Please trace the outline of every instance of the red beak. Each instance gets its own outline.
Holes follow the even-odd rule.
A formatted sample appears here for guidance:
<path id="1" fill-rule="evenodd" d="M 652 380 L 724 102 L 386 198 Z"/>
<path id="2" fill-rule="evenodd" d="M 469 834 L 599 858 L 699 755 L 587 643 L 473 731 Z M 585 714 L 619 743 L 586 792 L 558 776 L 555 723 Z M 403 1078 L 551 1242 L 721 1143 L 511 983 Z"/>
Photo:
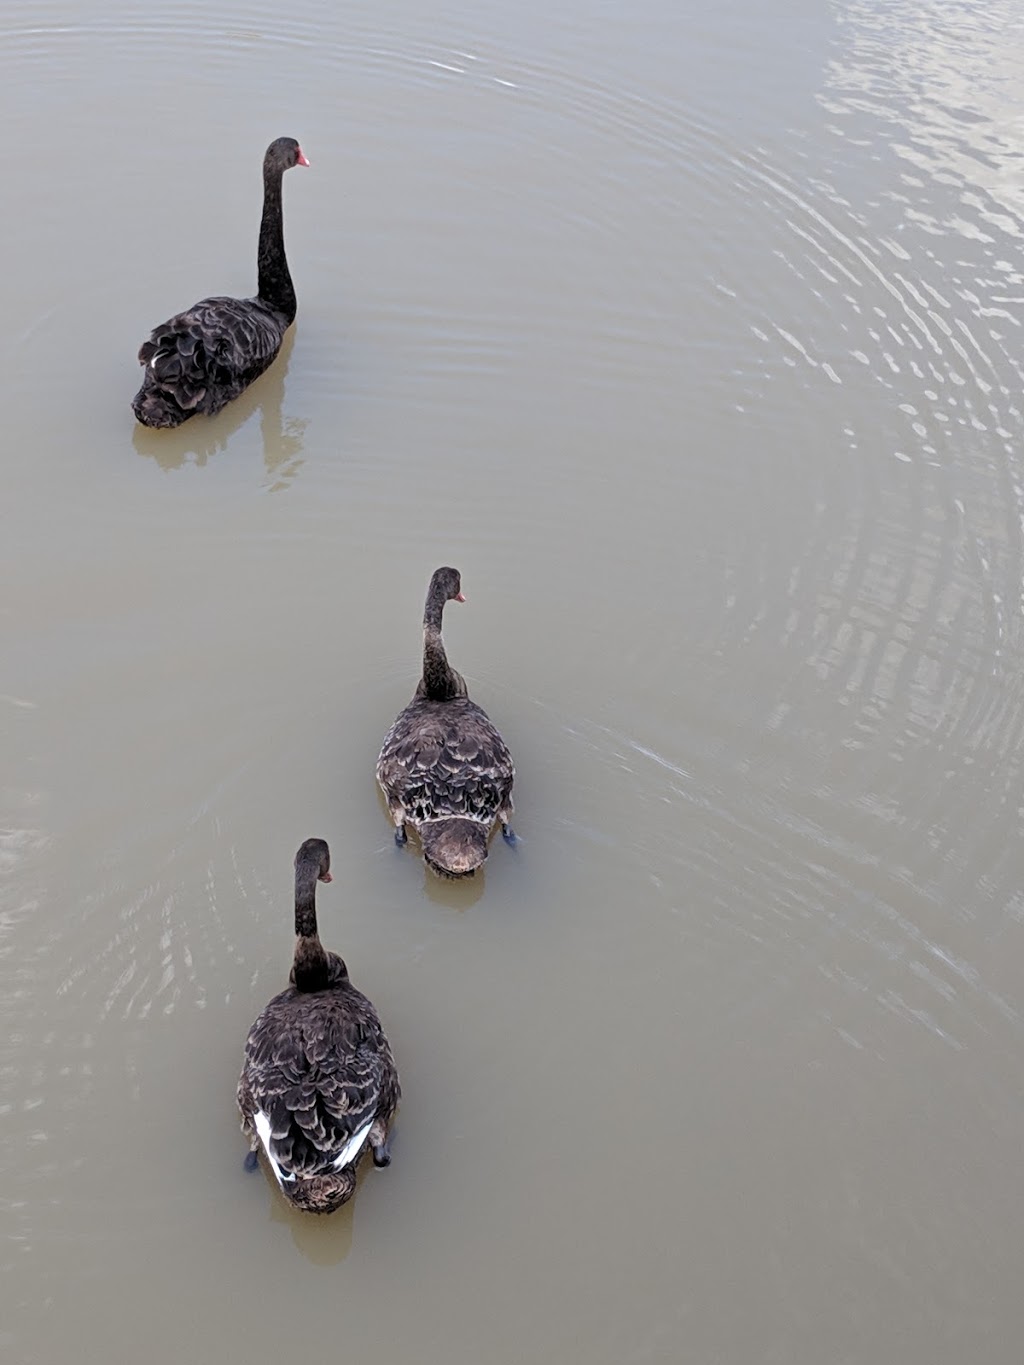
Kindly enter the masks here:
<path id="1" fill-rule="evenodd" d="M 297 154 L 297 164 L 303 166 L 308 167 L 310 164 L 300 147 Z"/>
<path id="2" fill-rule="evenodd" d="M 458 602 L 463 603 L 467 600 L 461 591 L 456 594 L 454 599 Z"/>

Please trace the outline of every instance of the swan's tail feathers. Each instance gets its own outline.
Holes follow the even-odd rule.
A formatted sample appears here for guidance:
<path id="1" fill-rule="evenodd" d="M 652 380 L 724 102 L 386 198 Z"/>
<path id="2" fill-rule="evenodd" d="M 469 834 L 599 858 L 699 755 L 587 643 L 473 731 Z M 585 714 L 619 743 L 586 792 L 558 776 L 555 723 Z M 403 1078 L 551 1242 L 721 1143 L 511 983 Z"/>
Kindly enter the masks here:
<path id="1" fill-rule="evenodd" d="M 480 822 L 464 818 L 449 818 L 425 823 L 419 829 L 425 862 L 440 876 L 452 879 L 472 876 L 487 858 L 487 827 Z"/>
<path id="2" fill-rule="evenodd" d="M 152 335 L 140 348 L 138 359 L 144 367 L 144 381 L 132 402 L 132 408 L 139 422 L 149 427 L 176 427 L 198 412 L 206 411 L 209 381 L 205 348 L 197 329 L 172 320 Z"/>
<path id="3" fill-rule="evenodd" d="M 148 373 L 142 386 L 132 401 L 132 408 L 137 419 L 142 425 L 152 428 L 175 428 L 194 415 L 195 407 L 183 411 L 173 394 L 153 384 Z"/>

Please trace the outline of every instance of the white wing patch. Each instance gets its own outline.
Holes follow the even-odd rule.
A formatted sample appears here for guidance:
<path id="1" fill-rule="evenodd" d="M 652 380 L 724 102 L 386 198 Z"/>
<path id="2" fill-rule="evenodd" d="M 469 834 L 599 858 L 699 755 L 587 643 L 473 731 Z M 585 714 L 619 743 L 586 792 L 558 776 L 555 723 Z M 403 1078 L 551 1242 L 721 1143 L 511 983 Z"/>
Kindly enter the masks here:
<path id="1" fill-rule="evenodd" d="M 373 1125 L 372 1118 L 350 1138 L 339 1155 L 332 1164 L 336 1170 L 341 1170 L 356 1159 L 366 1140 Z"/>
<path id="2" fill-rule="evenodd" d="M 272 1151 L 271 1125 L 268 1115 L 259 1109 L 254 1116 L 254 1127 L 278 1182 L 281 1186 L 296 1181 L 295 1175 L 284 1170 Z M 352 1135 L 332 1164 L 333 1168 L 340 1171 L 357 1159 L 370 1133 L 374 1121 L 372 1118 Z"/>
<path id="3" fill-rule="evenodd" d="M 279 1184 L 283 1186 L 285 1182 L 293 1182 L 295 1178 L 294 1174 L 284 1172 L 274 1155 L 271 1148 L 271 1127 L 268 1115 L 264 1111 L 260 1110 L 254 1114 L 254 1126 Z"/>

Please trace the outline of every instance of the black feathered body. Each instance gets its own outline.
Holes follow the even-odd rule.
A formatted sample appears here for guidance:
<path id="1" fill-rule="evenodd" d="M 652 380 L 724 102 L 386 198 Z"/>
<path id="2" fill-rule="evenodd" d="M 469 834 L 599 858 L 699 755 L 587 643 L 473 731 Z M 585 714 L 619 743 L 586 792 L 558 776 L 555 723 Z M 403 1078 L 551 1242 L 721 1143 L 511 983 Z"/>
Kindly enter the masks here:
<path id="1" fill-rule="evenodd" d="M 297 1207 L 314 1212 L 329 1212 L 341 1205 L 354 1193 L 358 1162 L 367 1150 L 386 1152 L 387 1132 L 400 1100 L 400 1083 L 392 1052 L 373 1004 L 350 983 L 344 961 L 334 953 L 327 953 L 328 977 L 326 988 L 308 993 L 291 986 L 269 1002 L 250 1029 L 237 1094 L 243 1130 L 272 1166 L 282 1192 Z M 352 1159 L 337 1165 L 347 1146 L 364 1128 L 368 1132 Z M 257 1117 L 262 1113 L 269 1122 L 269 1152 L 259 1136 Z"/>
<path id="2" fill-rule="evenodd" d="M 440 873 L 463 875 L 473 867 L 447 867 L 430 857 L 435 840 L 459 833 L 481 853 L 474 866 L 486 858 L 486 840 L 496 821 L 507 822 L 513 810 L 512 793 L 515 771 L 510 751 L 484 710 L 464 695 L 438 701 L 418 694 L 386 733 L 375 772 L 396 825 L 409 821 L 420 834 L 428 861 Z M 430 827 L 447 821 L 473 822 L 477 831 Z"/>
<path id="3" fill-rule="evenodd" d="M 295 138 L 277 138 L 266 150 L 263 165 L 263 204 L 257 250 L 257 294 L 252 298 L 209 297 L 158 326 L 139 350 L 138 358 L 145 371 L 142 384 L 131 405 L 139 422 L 150 427 L 176 427 L 196 414 L 214 415 L 239 394 L 271 365 L 297 312 L 297 301 L 286 257 L 283 222 L 282 182 L 285 171 L 296 164 L 308 164 Z"/>
<path id="4" fill-rule="evenodd" d="M 196 414 L 213 415 L 242 393 L 276 359 L 292 317 L 259 298 L 212 297 L 203 300 L 157 327 L 140 349 L 138 359 L 145 368 L 143 382 L 131 405 L 139 422 L 151 427 L 175 427 Z"/>

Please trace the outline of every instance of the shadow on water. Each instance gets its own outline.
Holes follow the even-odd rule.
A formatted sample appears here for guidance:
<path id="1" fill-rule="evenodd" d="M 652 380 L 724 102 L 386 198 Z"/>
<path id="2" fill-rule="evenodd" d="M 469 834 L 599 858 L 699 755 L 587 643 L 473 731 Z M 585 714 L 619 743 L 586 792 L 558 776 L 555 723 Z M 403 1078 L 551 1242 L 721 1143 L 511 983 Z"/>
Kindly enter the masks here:
<path id="1" fill-rule="evenodd" d="M 482 897 L 486 883 L 486 865 L 472 877 L 458 880 L 450 880 L 439 877 L 423 862 L 421 842 L 411 824 L 408 828 L 408 843 L 402 848 L 394 847 L 393 834 L 388 841 L 389 848 L 397 859 L 412 860 L 419 863 L 422 870 L 424 891 L 429 900 L 443 907 L 463 911 L 472 908 Z M 382 817 L 393 832 L 393 827 L 385 799 L 377 786 L 376 795 Z M 495 843 L 502 844 L 499 834 L 491 841 L 489 857 L 493 856 Z"/>
<path id="2" fill-rule="evenodd" d="M 321 1266 L 334 1266 L 345 1260 L 352 1248 L 354 1227 L 354 1210 L 366 1173 L 365 1169 L 359 1172 L 359 1184 L 354 1198 L 339 1210 L 329 1215 L 321 1216 L 294 1211 L 275 1187 L 271 1189 L 270 1218 L 272 1222 L 289 1225 L 296 1248 L 308 1261 Z"/>
<path id="3" fill-rule="evenodd" d="M 153 430 L 136 423 L 131 437 L 138 455 L 155 460 L 162 470 L 169 472 L 190 465 L 203 468 L 212 457 L 226 450 L 229 442 L 250 420 L 259 408 L 264 462 L 269 492 L 282 491 L 296 477 L 303 464 L 303 440 L 308 418 L 283 417 L 285 385 L 296 333 L 293 326 L 288 331 L 277 359 L 268 371 L 220 413 L 211 418 L 196 416 L 174 430 Z"/>
<path id="4" fill-rule="evenodd" d="M 423 863 L 424 892 L 429 900 L 439 905 L 462 912 L 474 907 L 483 895 L 486 883 L 486 868 L 478 870 L 472 877 L 458 880 L 448 880 L 440 877 Z M 417 843 L 414 854 L 422 860 L 421 852 Z M 413 848 L 413 841 L 411 837 L 407 853 Z"/>

